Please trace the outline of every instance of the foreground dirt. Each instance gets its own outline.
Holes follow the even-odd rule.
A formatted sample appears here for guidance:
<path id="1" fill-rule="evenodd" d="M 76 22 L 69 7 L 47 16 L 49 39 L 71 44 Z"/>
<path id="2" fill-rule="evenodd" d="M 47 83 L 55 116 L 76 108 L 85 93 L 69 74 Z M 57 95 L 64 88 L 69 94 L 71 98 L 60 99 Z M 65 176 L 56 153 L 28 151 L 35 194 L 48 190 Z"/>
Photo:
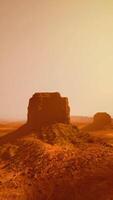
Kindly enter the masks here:
<path id="1" fill-rule="evenodd" d="M 0 150 L 0 200 L 65 200 L 113 200 L 113 149 L 112 145 L 106 143 L 100 140 L 96 140 L 88 135 L 84 134 L 76 134 L 76 136 L 74 144 L 70 143 L 68 139 L 65 143 L 59 143 L 49 144 L 44 141 L 38 139 L 35 133 L 31 133 L 30 135 L 18 139 L 12 143 L 11 142 L 1 145 Z M 63 128 L 65 126 L 60 126 L 60 130 L 63 129 L 63 133 L 68 130 Z"/>

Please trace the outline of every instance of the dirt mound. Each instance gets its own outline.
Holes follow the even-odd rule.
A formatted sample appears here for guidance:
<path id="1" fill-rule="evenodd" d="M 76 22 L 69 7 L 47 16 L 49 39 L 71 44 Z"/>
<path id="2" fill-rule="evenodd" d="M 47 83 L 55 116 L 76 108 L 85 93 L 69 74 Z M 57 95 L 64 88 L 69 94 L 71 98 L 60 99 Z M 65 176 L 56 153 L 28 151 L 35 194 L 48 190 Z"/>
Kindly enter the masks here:
<path id="1" fill-rule="evenodd" d="M 75 127 L 70 124 L 56 123 L 57 124 L 53 124 L 49 126 L 46 126 L 42 127 L 41 132 L 41 139 L 45 142 L 49 143 L 50 144 L 76 144 L 77 142 L 77 134 L 80 132 L 75 128 L 77 127 Z"/>

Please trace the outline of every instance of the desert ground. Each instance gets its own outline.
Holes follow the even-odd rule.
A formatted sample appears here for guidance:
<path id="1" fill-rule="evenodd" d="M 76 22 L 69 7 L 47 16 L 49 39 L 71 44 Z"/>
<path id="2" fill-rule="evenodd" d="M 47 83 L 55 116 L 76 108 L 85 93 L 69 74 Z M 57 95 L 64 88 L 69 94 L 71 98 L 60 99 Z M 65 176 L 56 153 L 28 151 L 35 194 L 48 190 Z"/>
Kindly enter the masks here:
<path id="1" fill-rule="evenodd" d="M 0 125 L 0 200 L 75 200 L 113 200 L 113 130 L 111 129 L 88 132 L 82 132 L 81 129 L 93 120 L 91 118 L 79 117 L 72 117 L 71 120 L 72 125 L 67 126 L 62 124 L 57 124 L 51 127 L 48 127 L 43 130 L 43 139 L 38 138 L 34 132 L 18 137 L 16 130 L 25 123 L 23 122 L 1 122 Z M 12 140 L 13 134 L 17 136 L 16 140 Z M 54 140 L 54 134 L 57 134 Z M 77 131 L 76 126 L 78 127 L 79 131 Z M 4 139 L 9 138 L 9 141 Z M 9 137 L 10 133 L 12 137 Z"/>
<path id="2" fill-rule="evenodd" d="M 94 139 L 99 138 L 106 142 L 108 144 L 113 145 L 113 128 L 107 128 L 107 129 L 92 131 L 88 131 L 88 132 Z M 71 117 L 71 123 L 76 125 L 79 129 L 81 129 L 91 123 L 92 123 L 93 119 L 94 118 L 88 117 Z"/>

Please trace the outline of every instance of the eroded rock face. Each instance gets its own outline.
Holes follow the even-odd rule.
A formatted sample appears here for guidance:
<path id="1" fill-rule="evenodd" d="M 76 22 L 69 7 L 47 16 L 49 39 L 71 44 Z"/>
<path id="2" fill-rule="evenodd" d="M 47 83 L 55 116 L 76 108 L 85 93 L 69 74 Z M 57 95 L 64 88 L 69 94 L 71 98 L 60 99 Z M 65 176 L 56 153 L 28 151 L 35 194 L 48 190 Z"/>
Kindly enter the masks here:
<path id="1" fill-rule="evenodd" d="M 68 98 L 64 97 L 60 97 L 62 96 L 57 92 L 53 93 L 35 93 L 32 97 L 29 102 L 28 111 L 28 118 L 27 122 L 30 128 L 35 130 L 39 130 L 42 126 L 47 125 L 49 125 L 55 123 L 64 123 L 69 124 L 70 122 L 70 110 L 68 102 Z"/>
<path id="2" fill-rule="evenodd" d="M 101 127 L 107 126 L 111 125 L 112 121 L 112 119 L 110 115 L 108 113 L 104 112 L 98 112 L 100 113 L 96 113 L 94 116 L 93 121 L 94 125 Z"/>

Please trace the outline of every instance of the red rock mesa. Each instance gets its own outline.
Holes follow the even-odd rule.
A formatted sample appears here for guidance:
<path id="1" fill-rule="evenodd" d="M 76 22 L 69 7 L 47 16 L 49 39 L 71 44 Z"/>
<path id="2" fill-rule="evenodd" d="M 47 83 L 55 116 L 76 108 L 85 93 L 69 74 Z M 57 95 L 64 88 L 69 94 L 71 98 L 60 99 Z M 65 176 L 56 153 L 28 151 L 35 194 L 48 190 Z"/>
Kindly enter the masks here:
<path id="1" fill-rule="evenodd" d="M 55 123 L 64 123 L 69 124 L 70 122 L 70 109 L 68 101 L 68 98 L 64 97 L 60 97 L 62 96 L 57 92 L 53 92 L 55 93 L 35 93 L 29 101 L 28 112 L 28 118 L 27 122 L 30 128 L 34 130 L 39 130 L 42 126 L 47 125 L 49 125 Z"/>
<path id="2" fill-rule="evenodd" d="M 111 117 L 108 113 L 104 112 L 99 112 L 95 114 L 93 120 L 93 122 L 96 127 L 100 127 L 111 126 L 112 122 L 112 118 Z"/>

